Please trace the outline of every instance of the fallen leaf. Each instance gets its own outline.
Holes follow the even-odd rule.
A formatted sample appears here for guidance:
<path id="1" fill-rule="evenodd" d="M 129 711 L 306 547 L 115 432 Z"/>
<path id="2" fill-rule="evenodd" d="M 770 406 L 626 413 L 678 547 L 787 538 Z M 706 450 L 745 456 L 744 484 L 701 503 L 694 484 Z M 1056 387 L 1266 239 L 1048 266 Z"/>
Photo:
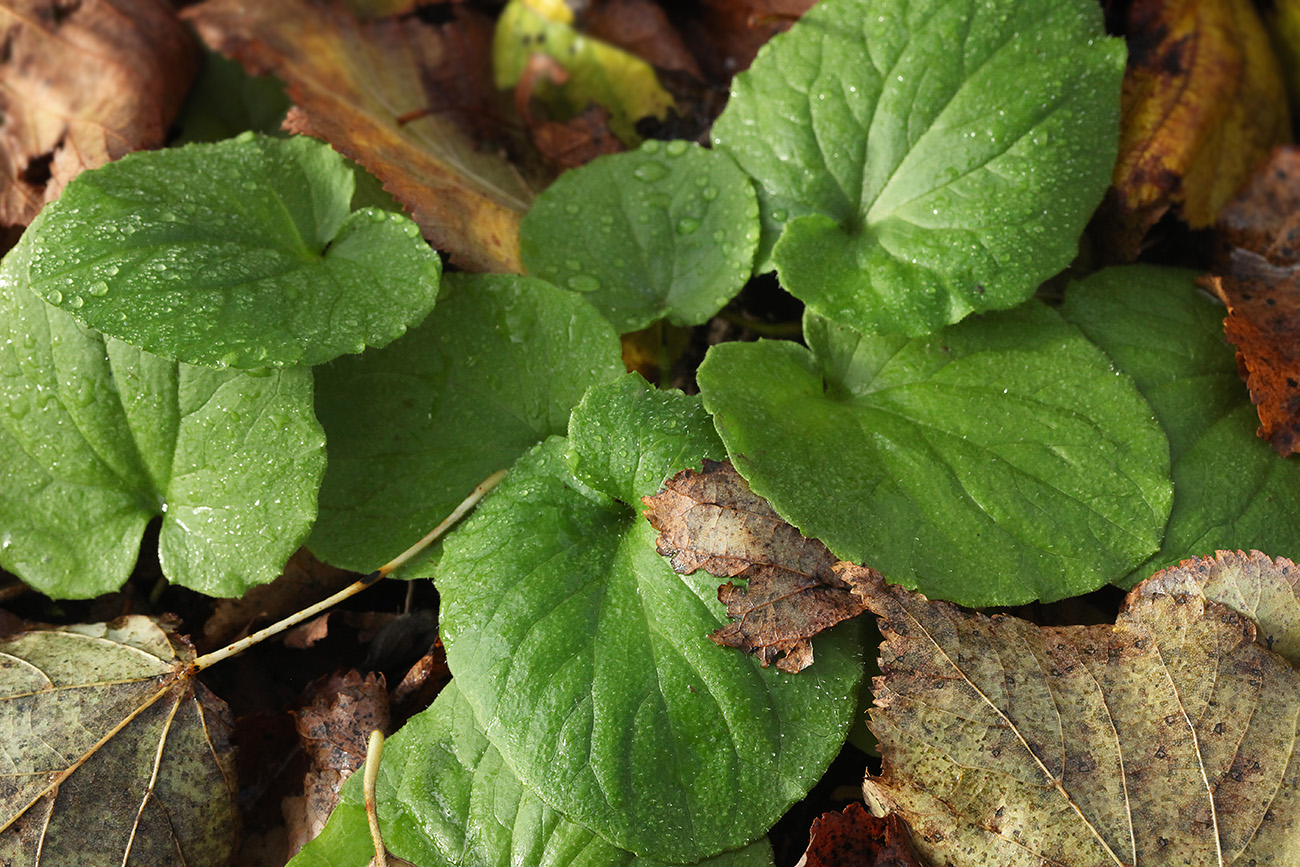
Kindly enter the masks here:
<path id="1" fill-rule="evenodd" d="M 108 623 L 28 631 L 0 641 L 0 737 L 5 759 L 0 772 L 0 864 L 154 865 L 183 863 L 189 867 L 225 867 L 235 849 L 237 818 L 233 757 L 227 739 L 230 723 L 225 705 L 193 678 L 193 648 L 146 617 L 130 616 Z"/>
<path id="2" fill-rule="evenodd" d="M 701 568 L 718 577 L 740 577 L 748 583 L 748 591 L 730 583 L 721 586 L 717 595 L 735 621 L 709 636 L 717 643 L 756 655 L 764 667 L 775 661 L 782 671 L 797 672 L 813 663 L 812 636 L 866 610 L 858 588 L 878 574 L 873 570 L 839 562 L 820 541 L 805 538 L 751 490 L 731 464 L 705 460 L 701 474 L 687 469 L 667 481 L 662 492 L 642 499 L 650 525 L 661 532 L 656 546 L 661 555 L 670 556 L 673 570 L 687 575 Z"/>
<path id="3" fill-rule="evenodd" d="M 1007 616 L 985 617 L 878 581 L 863 589 L 885 635 L 871 723 L 884 755 L 883 775 L 866 779 L 863 790 L 874 812 L 898 811 L 908 822 L 920 854 L 934 864 L 1083 865 L 1296 863 L 1300 856 L 1300 769 L 1293 761 L 1300 704 L 1300 672 L 1258 642 L 1255 623 L 1185 583 L 1173 589 L 1147 582 L 1132 591 L 1115 625 L 1044 628 Z"/>
<path id="4" fill-rule="evenodd" d="M 0 193 L 0 225 L 25 225 L 83 169 L 98 167 L 131 151 L 161 146 L 198 70 L 198 47 L 187 29 L 179 21 L 171 3 L 160 0 L 86 0 L 74 4 L 54 0 L 20 0 L 0 6 L 0 39 L 5 47 L 0 62 L 0 171 L 5 182 Z"/>
<path id="5" fill-rule="evenodd" d="M 1257 551 L 1217 551 L 1214 557 L 1185 560 L 1178 565 L 1157 572 L 1136 589 L 1144 595 L 1201 594 L 1232 609 L 1254 621 L 1257 629 L 1256 641 L 1289 661 L 1294 666 L 1300 667 L 1300 586 L 1300 570 L 1293 561 L 1280 557 L 1275 560 Z"/>
<path id="6" fill-rule="evenodd" d="M 342 783 L 365 762 L 367 741 L 372 730 L 389 731 L 388 697 L 382 675 L 362 675 L 353 669 L 344 673 L 333 675 L 307 689 L 313 697 L 310 703 L 294 713 L 301 746 L 312 765 L 305 776 L 302 797 L 286 798 L 282 807 L 288 831 L 290 852 L 294 854 L 320 833 L 337 801 Z"/>
<path id="7" fill-rule="evenodd" d="M 458 18 L 448 25 L 428 25 L 417 16 L 358 21 L 339 0 L 211 0 L 185 12 L 209 46 L 239 60 L 255 74 L 271 72 L 284 81 L 297 108 L 289 114 L 287 129 L 320 137 L 379 176 L 385 188 L 408 208 L 430 242 L 468 270 L 519 272 L 517 224 L 533 197 L 533 184 L 496 148 L 482 146 L 483 139 L 465 131 L 469 122 L 486 124 L 475 129 L 503 136 L 507 129 L 494 104 L 482 105 L 473 89 L 470 104 L 458 102 L 457 82 L 491 81 L 485 70 L 480 76 L 472 60 L 487 61 L 490 26 Z"/>
<path id="8" fill-rule="evenodd" d="M 678 70 L 691 74 L 698 78 L 701 74 L 697 62 L 687 49 L 678 30 L 674 27 L 663 7 L 650 0 L 606 0 L 588 8 L 583 17 L 583 26 L 587 34 L 641 58 L 659 69 Z"/>
<path id="9" fill-rule="evenodd" d="M 1300 450 L 1300 343 L 1296 339 L 1300 332 L 1300 263 L 1280 268 L 1252 251 L 1233 250 L 1222 276 L 1211 276 L 1207 282 L 1229 309 L 1224 329 L 1228 340 L 1236 347 L 1239 372 L 1246 383 L 1260 416 L 1259 436 L 1269 441 L 1279 455 L 1286 457 Z"/>
<path id="10" fill-rule="evenodd" d="M 1271 147 L 1289 138 L 1289 120 L 1282 76 L 1267 35 L 1252 4 L 1225 0 L 1139 0 L 1130 6 L 1125 30 L 1130 52 L 1123 88 L 1120 152 L 1113 174 L 1116 229 L 1109 243 L 1119 249 L 1117 259 L 1134 259 L 1143 235 L 1170 208 L 1177 208 L 1192 228 L 1208 226 Z"/>
<path id="11" fill-rule="evenodd" d="M 787 29 L 805 12 L 814 5 L 813 0 L 702 0 L 695 6 L 699 19 L 696 26 L 684 28 L 687 40 L 698 46 L 695 51 L 711 78 L 725 80 L 748 68 L 760 48 L 773 36 Z"/>
<path id="12" fill-rule="evenodd" d="M 1246 249 L 1262 255 L 1275 264 L 1288 264 L 1300 262 L 1300 148 L 1286 145 L 1275 148 L 1233 199 L 1221 212 L 1215 228 L 1223 250 L 1228 253 L 1235 247 Z"/>
<path id="13" fill-rule="evenodd" d="M 809 845 L 796 867 L 922 867 L 902 818 L 896 812 L 881 819 L 869 813 L 858 803 L 851 803 L 841 812 L 827 812 L 814 821 L 811 828 Z"/>

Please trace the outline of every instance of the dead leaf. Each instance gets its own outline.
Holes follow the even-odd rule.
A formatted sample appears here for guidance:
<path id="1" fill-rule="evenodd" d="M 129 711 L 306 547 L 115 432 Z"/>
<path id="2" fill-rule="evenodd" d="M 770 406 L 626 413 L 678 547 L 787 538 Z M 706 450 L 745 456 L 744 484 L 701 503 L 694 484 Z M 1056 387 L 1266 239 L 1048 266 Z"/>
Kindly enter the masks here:
<path id="1" fill-rule="evenodd" d="M 606 0 L 588 8 L 582 18 L 583 28 L 587 34 L 637 56 L 659 69 L 683 71 L 699 78 L 701 73 L 697 62 L 686 48 L 677 30 L 673 26 L 662 6 L 649 0 Z"/>
<path id="2" fill-rule="evenodd" d="M 225 867 L 237 843 L 236 781 L 227 735 L 230 725 L 225 705 L 192 677 L 193 649 L 181 638 L 168 634 L 149 618 L 132 616 L 112 622 L 24 632 L 0 642 L 0 739 L 5 759 L 0 769 L 0 863 L 66 865 L 185 864 L 189 867 Z"/>
<path id="3" fill-rule="evenodd" d="M 885 634 L 871 723 L 884 755 L 884 774 L 866 779 L 863 790 L 874 812 L 898 811 L 909 822 L 920 855 L 936 864 L 1087 865 L 1300 863 L 1300 766 L 1293 762 L 1300 711 L 1300 674 L 1286 660 L 1257 643 L 1255 625 L 1249 618 L 1205 597 L 1190 581 L 1171 592 L 1155 578 L 1131 592 L 1115 625 L 1044 628 L 1007 616 L 985 617 L 878 581 L 864 590 Z"/>
<path id="4" fill-rule="evenodd" d="M 748 591 L 729 583 L 719 587 L 719 599 L 727 605 L 728 615 L 736 621 L 710 635 L 715 642 L 757 655 L 764 668 L 775 660 L 783 671 L 796 672 L 813 663 L 812 636 L 866 609 L 857 587 L 877 574 L 872 570 L 837 561 L 821 542 L 804 538 L 747 485 L 731 464 L 704 460 L 702 474 L 687 469 L 668 481 L 663 492 L 644 499 L 647 520 L 660 532 L 657 548 L 661 555 L 670 556 L 674 571 L 686 575 L 701 567 L 718 577 L 740 577 L 748 583 Z"/>
<path id="5" fill-rule="evenodd" d="M 166 0 L 87 0 L 71 3 L 54 0 L 17 0 L 0 6 L 0 42 L 5 47 L 0 62 L 0 169 L 5 182 L 0 197 L 0 225 L 25 225 L 81 171 L 102 165 L 134 150 L 161 147 L 198 69 L 198 46 Z"/>
<path id="6" fill-rule="evenodd" d="M 490 71 L 480 67 L 490 59 L 491 23 L 459 11 L 453 23 L 433 26 L 414 16 L 358 21 L 340 0 L 210 0 L 185 12 L 210 46 L 239 60 L 255 74 L 272 73 L 284 81 L 297 108 L 286 123 L 287 129 L 320 137 L 371 171 L 410 212 L 430 242 L 468 270 L 522 272 L 518 249 L 518 221 L 531 202 L 534 186 L 490 141 L 503 139 L 510 127 L 500 120 L 494 87 L 486 97 L 481 90 L 491 82 Z"/>
<path id="7" fill-rule="evenodd" d="M 851 803 L 841 812 L 827 812 L 814 821 L 811 828 L 809 845 L 796 867 L 922 867 L 903 820 L 896 812 L 881 819 L 869 813 L 858 803 Z"/>
<path id="8" fill-rule="evenodd" d="M 1257 435 L 1269 441 L 1280 456 L 1287 457 L 1300 449 L 1300 337 L 1300 266 L 1279 267 L 1270 263 L 1263 257 L 1245 250 L 1234 250 L 1222 275 L 1209 277 L 1209 285 L 1228 307 L 1225 336 L 1236 347 L 1239 370 L 1257 407 L 1261 423 Z"/>
<path id="9" fill-rule="evenodd" d="M 1280 557 L 1275 560 L 1257 551 L 1218 551 L 1214 557 L 1187 560 L 1154 574 L 1134 590 L 1145 595 L 1201 594 L 1242 614 L 1255 622 L 1257 632 L 1256 641 L 1289 661 L 1294 666 L 1300 666 L 1300 570 L 1293 561 Z"/>
<path id="10" fill-rule="evenodd" d="M 684 27 L 683 33 L 711 78 L 724 81 L 748 68 L 757 52 L 772 36 L 787 29 L 813 5 L 816 0 L 700 0 L 695 10 L 699 17 L 696 26 Z"/>
<path id="11" fill-rule="evenodd" d="M 1107 244 L 1119 248 L 1116 259 L 1132 260 L 1145 233 L 1172 206 L 1194 228 L 1211 225 L 1219 212 L 1273 146 L 1289 139 L 1289 120 L 1280 68 L 1254 6 L 1234 0 L 1136 0 L 1129 8 L 1126 31 L 1130 54 L 1123 87 L 1120 149 L 1113 177 L 1115 193 L 1110 203 L 1116 223 Z"/>
<path id="12" fill-rule="evenodd" d="M 373 729 L 389 730 L 388 698 L 382 674 L 362 676 L 353 670 L 332 676 L 307 688 L 312 697 L 311 703 L 294 713 L 301 746 L 312 764 L 305 777 L 303 796 L 296 798 L 286 798 L 283 807 L 289 838 L 289 851 L 293 855 L 320 833 L 337 801 L 340 788 L 347 777 L 364 763 L 369 735 Z"/>

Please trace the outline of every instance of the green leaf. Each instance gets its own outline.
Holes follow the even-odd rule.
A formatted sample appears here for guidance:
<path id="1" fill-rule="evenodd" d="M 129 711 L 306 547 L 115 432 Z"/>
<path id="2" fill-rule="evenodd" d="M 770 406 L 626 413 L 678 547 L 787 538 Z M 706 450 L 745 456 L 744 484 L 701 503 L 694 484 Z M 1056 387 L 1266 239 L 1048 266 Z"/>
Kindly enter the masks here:
<path id="1" fill-rule="evenodd" d="M 376 796 L 384 843 L 391 853 L 425 867 L 485 867 L 514 864 L 554 867 L 658 867 L 661 863 L 619 849 L 548 806 L 520 782 L 485 736 L 453 679 L 427 711 L 415 717 L 385 743 Z M 323 832 L 289 863 L 294 867 L 359 867 L 373 854 L 358 772 L 348 780 Z M 763 839 L 743 849 L 703 861 L 702 867 L 771 867 L 771 846 Z"/>
<path id="2" fill-rule="evenodd" d="M 1108 185 L 1118 140 L 1119 92 L 1125 57 L 1122 42 L 1104 37 L 1101 11 L 1092 0 L 824 0 L 785 34 L 774 38 L 733 85 L 731 100 L 714 127 L 715 144 L 731 153 L 757 181 L 767 237 L 760 258 L 771 248 L 773 228 L 786 225 L 773 254 L 782 284 L 817 313 L 869 333 L 925 334 L 973 312 L 1014 307 L 1073 258 L 1080 232 Z"/>
<path id="3" fill-rule="evenodd" d="M 1132 377 L 1169 437 L 1174 487 L 1173 505 L 1161 550 L 1118 583 L 1128 587 L 1157 570 L 1220 549 L 1256 549 L 1291 558 L 1300 557 L 1300 462 L 1281 459 L 1255 434 L 1259 417 L 1237 372 L 1233 349 L 1223 341 L 1223 307 L 1203 295 L 1194 285 L 1195 272 L 1147 265 L 1103 270 L 1070 287 L 1061 313 L 1110 355 L 1117 367 Z"/>
<path id="4" fill-rule="evenodd" d="M 602 157 L 566 173 L 540 195 L 520 225 L 521 256 L 530 273 L 582 293 L 622 332 L 637 331 L 661 317 L 688 326 L 705 322 L 739 291 L 750 275 L 758 233 L 757 206 L 752 184 L 727 155 L 683 142 L 646 141 L 637 151 Z"/>
<path id="5" fill-rule="evenodd" d="M 654 494 L 668 475 L 722 453 L 694 399 L 657 391 L 631 376 L 591 390 L 574 412 L 570 442 L 555 437 L 518 462 L 505 481 L 447 541 L 436 577 L 449 664 L 488 737 L 523 783 L 548 804 L 621 847 L 646 857 L 689 863 L 755 840 L 816 781 L 840 747 L 849 724 L 861 669 L 857 628 L 836 629 L 818 649 L 817 671 L 790 676 L 713 645 L 706 636 L 725 621 L 714 578 L 677 575 L 655 551 L 655 531 L 639 516 L 636 497 Z"/>
<path id="6" fill-rule="evenodd" d="M 622 371 L 620 344 L 609 324 L 579 298 L 536 279 L 511 275 L 450 275 L 434 315 L 391 346 L 317 368 L 316 411 L 327 433 L 332 457 L 320 493 L 320 516 L 308 544 L 322 560 L 366 572 L 396 556 L 434 527 L 486 476 L 509 465 L 545 437 L 565 432 L 570 411 L 590 384 L 614 378 Z M 404 577 L 428 577 L 427 559 L 403 570 Z"/>
<path id="7" fill-rule="evenodd" d="M 115 340 L 103 338 L 20 287 L 10 277 L 24 252 L 20 247 L 0 267 L 0 564 L 43 592 L 59 598 L 88 598 L 119 588 L 133 569 L 146 523 L 160 515 L 159 554 L 164 574 L 172 581 L 210 595 L 239 596 L 249 587 L 272 580 L 307 533 L 316 515 L 316 493 L 325 464 L 324 437 L 312 411 L 312 374 L 306 367 L 255 375 L 236 371 L 218 371 L 160 359 Z"/>
<path id="8" fill-rule="evenodd" d="M 0 641 L 0 743 L 4 743 L 4 762 L 0 766 L 0 863 L 7 865 L 75 865 L 82 867 L 179 864 L 212 867 L 231 864 L 237 842 L 238 810 L 234 755 L 228 740 L 232 721 L 227 706 L 193 679 L 194 651 L 184 639 L 168 634 L 145 616 L 129 615 L 107 624 L 79 624 L 56 629 L 27 631 Z"/>
<path id="9" fill-rule="evenodd" d="M 12 275 L 50 302 L 101 332 L 164 357 L 215 367 L 259 368 L 324 362 L 337 356 L 387 344 L 428 313 L 436 298 L 441 263 L 412 222 L 400 215 L 369 208 L 348 212 L 355 181 L 343 158 L 322 143 L 303 137 L 284 140 L 249 135 L 222 142 L 134 154 L 79 176 L 31 225 L 21 241 L 31 250 L 26 271 Z"/>
<path id="10" fill-rule="evenodd" d="M 803 533 L 824 541 L 838 557 L 876 567 L 889 579 L 935 597 L 975 606 L 1055 600 L 1089 591 L 1126 573 L 1157 548 L 1170 506 L 1167 442 L 1131 381 L 1115 373 L 1102 353 L 1049 308 L 1037 302 L 948 328 L 927 338 L 867 337 L 809 316 L 804 328 L 811 351 L 792 343 L 723 344 L 712 347 L 697 374 L 703 398 L 735 464 L 754 490 Z"/>

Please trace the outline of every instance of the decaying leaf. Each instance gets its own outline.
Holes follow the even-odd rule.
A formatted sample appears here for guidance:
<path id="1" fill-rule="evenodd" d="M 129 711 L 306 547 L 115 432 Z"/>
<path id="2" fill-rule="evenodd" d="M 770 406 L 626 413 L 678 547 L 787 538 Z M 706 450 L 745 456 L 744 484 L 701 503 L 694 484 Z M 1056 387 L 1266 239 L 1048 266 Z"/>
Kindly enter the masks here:
<path id="1" fill-rule="evenodd" d="M 1177 206 L 1190 226 L 1207 227 L 1270 148 L 1289 137 L 1289 120 L 1281 74 L 1266 33 L 1252 4 L 1227 0 L 1139 0 L 1129 7 L 1126 29 L 1130 55 L 1124 81 L 1121 144 L 1114 175 L 1118 242 L 1133 259 L 1142 236 L 1168 209 Z"/>
<path id="2" fill-rule="evenodd" d="M 0 225 L 25 225 L 82 170 L 102 165 L 133 150 L 160 147 L 198 69 L 197 45 L 166 0 L 88 0 L 71 4 L 54 0 L 19 0 L 0 5 L 0 40 L 5 48 L 0 58 L 0 164 Z"/>
<path id="3" fill-rule="evenodd" d="M 362 675 L 354 670 L 331 676 L 309 688 L 313 695 L 312 702 L 294 714 L 301 745 L 311 764 L 304 780 L 302 797 L 287 798 L 283 807 L 289 834 L 290 853 L 295 853 L 320 833 L 336 803 L 342 783 L 365 762 L 368 739 L 372 730 L 389 731 L 388 698 L 382 675 Z"/>
<path id="4" fill-rule="evenodd" d="M 1115 625 L 1044 628 L 1007 616 L 985 617 L 878 581 L 863 589 L 885 635 L 871 724 L 885 757 L 882 777 L 866 779 L 864 790 L 874 812 L 897 811 L 909 822 L 920 854 L 934 864 L 1085 865 L 1300 864 L 1300 766 L 1294 761 L 1300 705 L 1300 671 L 1261 644 L 1254 621 L 1205 595 L 1192 577 L 1176 580 L 1164 573 L 1134 588 Z M 1294 564 L 1220 554 L 1235 572 L 1221 583 L 1250 601 L 1270 582 L 1294 580 Z M 1216 560 L 1182 563 L 1193 575 Z M 1261 583 L 1260 576 L 1272 568 L 1284 573 Z"/>
<path id="5" fill-rule="evenodd" d="M 227 737 L 230 725 L 225 705 L 193 679 L 191 646 L 146 617 L 132 616 L 107 623 L 22 632 L 0 643 L 0 865 L 186 865 L 190 867 L 226 867 L 236 844 L 237 811 L 233 759 Z"/>
<path id="6" fill-rule="evenodd" d="M 686 470 L 671 478 L 660 493 L 644 499 L 647 520 L 660 532 L 657 545 L 660 555 L 670 556 L 674 571 L 686 575 L 702 567 L 718 577 L 740 577 L 748 583 L 748 591 L 730 583 L 720 586 L 718 595 L 735 621 L 710 635 L 720 645 L 739 648 L 758 657 L 764 667 L 776 661 L 779 669 L 795 673 L 813 663 L 812 636 L 866 609 L 858 588 L 878 575 L 873 570 L 838 562 L 821 542 L 803 537 L 752 490 L 730 463 L 704 460 L 702 472 Z"/>
<path id="7" fill-rule="evenodd" d="M 1261 423 L 1258 433 L 1284 458 L 1300 449 L 1300 293 L 1300 148 L 1283 147 L 1275 149 L 1241 192 L 1223 211 L 1218 227 L 1225 253 L 1221 253 L 1207 284 L 1229 308 L 1224 330 L 1229 341 L 1237 348 L 1238 369 L 1249 388 L 1252 401 L 1257 405 Z"/>
<path id="8" fill-rule="evenodd" d="M 340 0 L 211 0 L 186 12 L 207 43 L 258 73 L 272 72 L 285 82 L 297 108 L 287 121 L 291 130 L 321 137 L 380 177 L 386 189 L 407 207 L 431 243 L 469 270 L 519 272 L 517 222 L 533 197 L 530 185 L 501 153 L 483 148 L 464 130 L 463 121 L 483 114 L 483 106 L 457 104 L 456 82 L 478 80 L 455 63 L 487 60 L 487 48 L 465 49 L 461 40 L 490 38 L 489 29 L 457 25 L 427 25 L 416 16 L 358 21 Z"/>
<path id="9" fill-rule="evenodd" d="M 809 834 L 809 845 L 796 867 L 922 867 L 905 824 L 897 812 L 881 818 L 868 813 L 860 803 L 849 804 L 842 812 L 827 812 L 814 821 Z"/>

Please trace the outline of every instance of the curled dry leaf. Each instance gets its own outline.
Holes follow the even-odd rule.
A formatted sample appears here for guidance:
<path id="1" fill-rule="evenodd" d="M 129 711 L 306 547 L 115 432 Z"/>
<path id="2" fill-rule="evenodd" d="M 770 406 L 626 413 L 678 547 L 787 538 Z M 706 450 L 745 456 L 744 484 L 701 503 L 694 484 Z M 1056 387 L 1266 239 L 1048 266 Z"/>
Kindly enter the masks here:
<path id="1" fill-rule="evenodd" d="M 4 182 L 0 195 L 0 225 L 27 225 L 46 202 L 57 198 L 65 185 L 84 169 L 97 167 L 137 149 L 160 147 L 198 69 L 198 47 L 166 0 L 88 0 L 72 4 L 50 0 L 19 0 L 0 6 L 0 39 L 5 47 L 0 62 L 0 169 Z"/>
<path id="2" fill-rule="evenodd" d="M 290 114 L 290 130 L 320 137 L 379 177 L 385 188 L 407 207 L 431 243 L 469 270 L 519 272 L 517 225 L 533 196 L 530 185 L 497 149 L 482 147 L 481 135 L 506 131 L 500 122 L 466 132 L 473 118 L 494 117 L 494 105 L 482 103 L 481 90 L 458 90 L 465 82 L 490 82 L 489 70 L 480 75 L 475 64 L 490 58 L 490 25 L 461 17 L 446 26 L 427 25 L 416 16 L 358 21 L 340 0 L 210 0 L 186 12 L 206 42 L 218 51 L 233 56 L 255 73 L 273 73 L 283 81 L 298 110 Z"/>
<path id="3" fill-rule="evenodd" d="M 1115 625 L 1045 628 L 1008 616 L 986 617 L 879 582 L 865 589 L 885 636 L 871 722 L 884 756 L 884 775 L 865 780 L 864 791 L 875 812 L 898 811 L 909 823 L 920 854 L 934 864 L 1089 865 L 1300 863 L 1300 768 L 1294 760 L 1300 704 L 1300 674 L 1285 659 L 1260 644 L 1252 619 L 1205 595 L 1216 582 L 1195 580 L 1196 573 L 1228 566 L 1234 573 L 1218 583 L 1250 601 L 1270 582 L 1293 583 L 1295 566 L 1221 554 L 1219 560 L 1185 561 L 1186 580 L 1163 572 L 1133 590 Z M 1288 574 L 1262 577 L 1274 569 Z"/>
<path id="4" fill-rule="evenodd" d="M 1300 150 L 1293 147 L 1276 148 L 1236 199 L 1225 208 L 1218 226 L 1223 250 L 1207 283 L 1229 308 L 1224 330 L 1229 341 L 1236 347 L 1238 366 L 1260 415 L 1259 436 L 1269 441 L 1277 452 L 1285 458 L 1300 449 L 1300 233 Z"/>
<path id="5" fill-rule="evenodd" d="M 1281 74 L 1267 35 L 1252 4 L 1225 0 L 1138 0 L 1129 7 L 1126 29 L 1130 55 L 1124 81 L 1120 151 L 1113 178 L 1117 221 L 1113 243 L 1124 249 L 1121 258 L 1134 259 L 1143 234 L 1171 207 L 1180 206 L 1182 215 L 1192 227 L 1208 226 L 1269 149 L 1289 136 L 1289 119 Z"/>
<path id="6" fill-rule="evenodd" d="M 702 473 L 687 469 L 670 479 L 660 493 L 644 499 L 647 520 L 660 532 L 657 548 L 661 555 L 670 556 L 673 570 L 686 575 L 702 567 L 718 577 L 740 577 L 748 583 L 747 591 L 729 582 L 719 588 L 719 600 L 726 604 L 729 617 L 737 620 L 710 635 L 714 642 L 756 655 L 764 667 L 776 661 L 779 669 L 795 673 L 813 663 L 812 636 L 866 609 L 857 588 L 878 575 L 872 570 L 837 561 L 820 541 L 805 538 L 758 497 L 730 463 L 704 460 Z"/>
<path id="7" fill-rule="evenodd" d="M 5 759 L 0 769 L 0 864 L 101 865 L 185 863 L 188 867 L 225 867 L 236 847 L 236 787 L 226 706 L 193 678 L 193 648 L 146 617 L 130 616 L 112 622 L 24 632 L 0 641 L 0 739 Z"/>

